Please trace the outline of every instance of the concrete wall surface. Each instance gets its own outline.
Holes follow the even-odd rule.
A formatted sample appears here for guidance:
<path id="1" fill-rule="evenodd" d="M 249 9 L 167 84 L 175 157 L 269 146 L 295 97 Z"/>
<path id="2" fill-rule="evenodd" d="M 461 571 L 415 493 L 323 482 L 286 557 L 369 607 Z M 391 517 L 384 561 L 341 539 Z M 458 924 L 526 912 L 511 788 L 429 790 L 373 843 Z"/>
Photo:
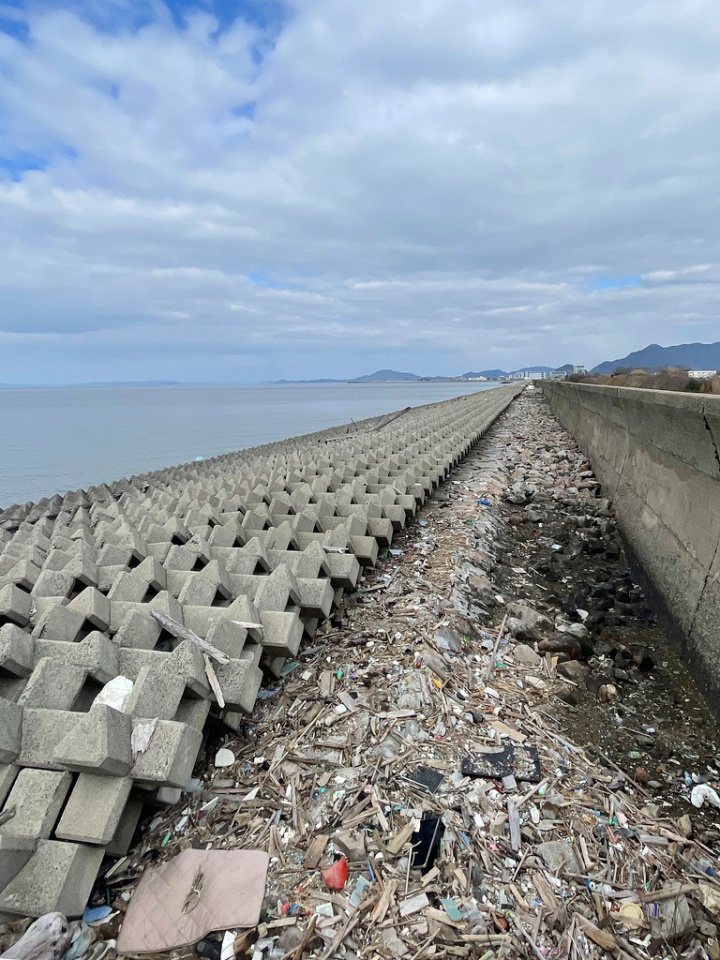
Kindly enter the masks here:
<path id="1" fill-rule="evenodd" d="M 700 668 L 717 709 L 720 682 L 720 397 L 638 389 L 543 381 L 542 388 L 554 412 L 591 461 L 606 496 L 612 499 L 619 524 L 649 579 L 664 600 L 685 641 L 687 658 Z"/>

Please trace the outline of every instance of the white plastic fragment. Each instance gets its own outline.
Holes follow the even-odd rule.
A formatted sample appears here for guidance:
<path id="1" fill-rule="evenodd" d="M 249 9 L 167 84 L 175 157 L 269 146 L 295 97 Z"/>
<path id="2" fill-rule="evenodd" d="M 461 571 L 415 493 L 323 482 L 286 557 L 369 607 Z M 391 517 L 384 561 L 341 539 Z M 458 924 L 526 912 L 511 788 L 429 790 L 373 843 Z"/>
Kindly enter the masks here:
<path id="1" fill-rule="evenodd" d="M 216 768 L 225 768 L 234 764 L 236 760 L 235 756 L 232 751 L 226 748 L 220 748 L 215 755 L 214 764 Z"/>
<path id="2" fill-rule="evenodd" d="M 133 681 L 126 677 L 122 676 L 117 676 L 111 680 L 105 685 L 97 696 L 94 701 L 95 704 L 104 704 L 120 712 L 124 712 L 133 690 Z"/>
<path id="3" fill-rule="evenodd" d="M 133 725 L 131 737 L 131 749 L 133 758 L 133 762 L 148 749 L 151 740 L 157 726 L 158 720 L 156 717 L 151 720 L 143 721 L 136 721 Z"/>
<path id="4" fill-rule="evenodd" d="M 720 797 L 716 791 L 708 784 L 697 784 L 693 789 L 691 795 L 691 803 L 698 809 L 702 807 L 705 801 L 716 808 L 720 808 Z"/>
<path id="5" fill-rule="evenodd" d="M 231 931 L 226 931 L 224 934 L 221 947 L 221 955 L 220 960 L 234 960 L 236 955 L 234 947 L 236 936 L 235 932 Z"/>

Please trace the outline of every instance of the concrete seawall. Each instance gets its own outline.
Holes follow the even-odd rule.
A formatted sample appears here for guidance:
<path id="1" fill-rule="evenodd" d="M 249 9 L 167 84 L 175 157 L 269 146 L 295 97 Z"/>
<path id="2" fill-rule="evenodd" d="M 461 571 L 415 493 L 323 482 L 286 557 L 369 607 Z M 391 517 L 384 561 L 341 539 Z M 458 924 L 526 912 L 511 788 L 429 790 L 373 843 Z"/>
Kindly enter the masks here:
<path id="1" fill-rule="evenodd" d="M 666 605 L 684 640 L 686 657 L 698 668 L 716 714 L 720 703 L 720 397 L 570 383 L 543 382 L 542 388 L 555 414 L 589 458 L 602 485 L 604 495 L 612 499 L 615 512 L 625 536 L 650 581 Z"/>

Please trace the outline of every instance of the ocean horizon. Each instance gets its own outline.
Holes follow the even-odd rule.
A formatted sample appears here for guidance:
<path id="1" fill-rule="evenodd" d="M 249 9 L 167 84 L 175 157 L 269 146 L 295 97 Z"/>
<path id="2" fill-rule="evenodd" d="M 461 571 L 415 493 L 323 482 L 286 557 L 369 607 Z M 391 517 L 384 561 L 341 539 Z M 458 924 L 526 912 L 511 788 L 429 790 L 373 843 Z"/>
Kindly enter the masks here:
<path id="1" fill-rule="evenodd" d="M 498 382 L 418 381 L 233 385 L 140 384 L 127 386 L 86 384 L 69 387 L 5 385 L 0 394 L 0 511 L 7 507 L 196 460 L 203 459 L 415 406 L 499 387 Z"/>

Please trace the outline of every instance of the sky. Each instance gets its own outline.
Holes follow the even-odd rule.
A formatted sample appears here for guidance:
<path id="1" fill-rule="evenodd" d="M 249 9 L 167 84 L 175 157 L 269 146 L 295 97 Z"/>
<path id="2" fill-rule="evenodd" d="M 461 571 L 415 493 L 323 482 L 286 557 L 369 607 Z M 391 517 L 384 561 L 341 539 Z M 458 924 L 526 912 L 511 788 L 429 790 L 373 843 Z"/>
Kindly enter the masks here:
<path id="1" fill-rule="evenodd" d="M 720 5 L 714 0 L 572 0 L 237 0 L 171 0 L 0 0 L 0 382 L 55 383 L 125 380 L 241 381 L 358 376 L 382 367 L 430 375 L 611 360 L 648 344 L 719 340 L 720 259 Z"/>

